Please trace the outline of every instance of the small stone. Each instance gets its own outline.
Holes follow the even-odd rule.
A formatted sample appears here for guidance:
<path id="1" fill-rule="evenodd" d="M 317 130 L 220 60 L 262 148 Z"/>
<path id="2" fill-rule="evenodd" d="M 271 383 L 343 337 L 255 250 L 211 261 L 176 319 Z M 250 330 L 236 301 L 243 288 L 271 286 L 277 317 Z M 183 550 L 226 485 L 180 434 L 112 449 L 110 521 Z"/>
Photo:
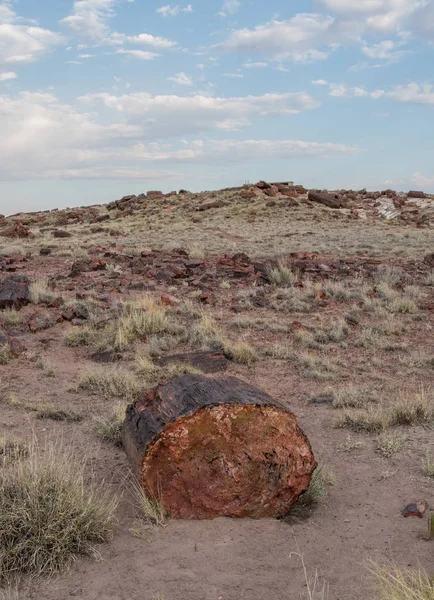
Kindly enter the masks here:
<path id="1" fill-rule="evenodd" d="M 163 293 L 161 296 L 161 302 L 163 305 L 170 306 L 176 306 L 180 304 L 181 304 L 181 300 L 177 298 L 173 295 L 168 293 Z"/>
<path id="2" fill-rule="evenodd" d="M 332 404 L 334 400 L 334 396 L 331 394 L 325 394 L 321 395 L 315 396 L 309 399 L 308 403 L 311 404 Z"/>

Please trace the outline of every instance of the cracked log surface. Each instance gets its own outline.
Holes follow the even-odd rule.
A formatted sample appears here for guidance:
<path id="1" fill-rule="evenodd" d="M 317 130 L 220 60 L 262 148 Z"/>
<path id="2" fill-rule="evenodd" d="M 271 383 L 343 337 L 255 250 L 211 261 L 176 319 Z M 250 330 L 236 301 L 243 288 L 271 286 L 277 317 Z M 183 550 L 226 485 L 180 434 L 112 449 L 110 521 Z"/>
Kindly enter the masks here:
<path id="1" fill-rule="evenodd" d="M 141 484 L 148 493 L 159 499 L 173 517 L 191 519 L 209 519 L 222 516 L 260 518 L 281 516 L 286 513 L 308 486 L 313 472 L 317 465 L 308 440 L 297 424 L 295 415 L 261 390 L 233 377 L 207 377 L 188 374 L 144 392 L 141 398 L 127 408 L 124 432 L 124 446 Z"/>

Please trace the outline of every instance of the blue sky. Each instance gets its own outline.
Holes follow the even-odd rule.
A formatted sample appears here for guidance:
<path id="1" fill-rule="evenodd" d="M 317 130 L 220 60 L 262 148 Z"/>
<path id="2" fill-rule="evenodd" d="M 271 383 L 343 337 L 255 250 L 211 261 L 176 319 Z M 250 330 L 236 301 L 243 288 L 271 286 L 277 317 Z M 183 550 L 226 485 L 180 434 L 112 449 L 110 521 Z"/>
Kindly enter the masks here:
<path id="1" fill-rule="evenodd" d="M 256 180 L 292 180 L 310 187 L 396 188 L 434 190 L 434 47 L 434 0 L 196 0 L 167 3 L 157 0 L 0 0 L 0 213 L 98 203 L 150 189 L 214 189 Z"/>

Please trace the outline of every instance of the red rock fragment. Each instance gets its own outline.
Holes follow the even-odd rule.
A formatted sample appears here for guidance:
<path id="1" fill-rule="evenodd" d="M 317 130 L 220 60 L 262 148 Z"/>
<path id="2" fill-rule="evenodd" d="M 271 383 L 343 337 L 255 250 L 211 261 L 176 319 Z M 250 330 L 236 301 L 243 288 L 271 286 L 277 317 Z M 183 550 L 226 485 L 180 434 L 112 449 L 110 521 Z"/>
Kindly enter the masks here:
<path id="1" fill-rule="evenodd" d="M 170 306 L 176 306 L 180 304 L 181 300 L 177 298 L 173 295 L 168 293 L 163 293 L 160 298 L 163 305 Z"/>
<path id="2" fill-rule="evenodd" d="M 422 518 L 428 506 L 427 501 L 420 499 L 415 503 L 408 504 L 402 511 L 401 514 L 405 517 L 416 516 L 414 517 Z"/>

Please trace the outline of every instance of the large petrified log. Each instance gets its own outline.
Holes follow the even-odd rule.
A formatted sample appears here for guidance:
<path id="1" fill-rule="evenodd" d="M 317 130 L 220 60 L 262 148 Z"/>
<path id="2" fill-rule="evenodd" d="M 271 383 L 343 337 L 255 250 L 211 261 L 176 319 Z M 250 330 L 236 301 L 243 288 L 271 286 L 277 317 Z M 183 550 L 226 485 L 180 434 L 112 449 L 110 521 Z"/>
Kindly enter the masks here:
<path id="1" fill-rule="evenodd" d="M 204 519 L 225 516 L 258 518 L 282 516 L 308 487 L 313 472 L 317 465 L 308 440 L 297 425 L 295 415 L 261 390 L 233 377 L 209 377 L 187 374 L 143 393 L 143 397 L 127 408 L 124 432 L 124 446 L 142 485 L 149 494 L 160 499 L 168 511 L 175 517 L 191 519 Z"/>

